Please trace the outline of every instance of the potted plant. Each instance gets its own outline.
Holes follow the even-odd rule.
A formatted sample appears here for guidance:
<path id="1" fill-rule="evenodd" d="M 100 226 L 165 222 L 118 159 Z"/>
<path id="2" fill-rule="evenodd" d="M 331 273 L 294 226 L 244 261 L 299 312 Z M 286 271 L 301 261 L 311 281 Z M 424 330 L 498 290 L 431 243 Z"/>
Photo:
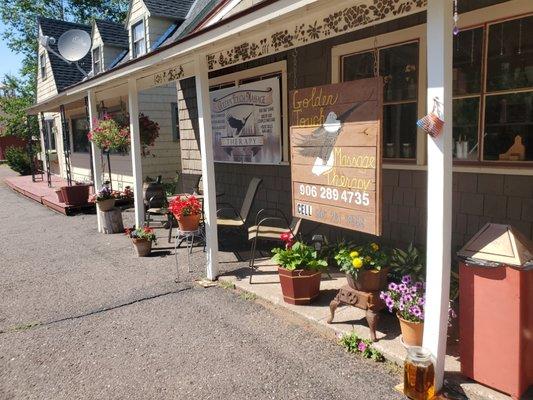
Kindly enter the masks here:
<path id="1" fill-rule="evenodd" d="M 362 246 L 340 246 L 335 259 L 342 272 L 346 273 L 348 285 L 354 289 L 367 292 L 378 291 L 386 287 L 387 279 L 389 268 L 387 265 L 388 261 L 388 257 L 378 244 L 373 242 Z"/>
<path id="2" fill-rule="evenodd" d="M 300 241 L 293 242 L 292 234 L 284 234 L 280 237 L 285 243 L 285 247 L 281 248 L 276 248 L 271 251 L 275 254 L 272 259 L 278 266 L 278 270 L 284 301 L 291 304 L 301 305 L 308 304 L 319 296 L 321 276 L 322 272 L 326 270 L 328 265 L 326 260 L 320 257 L 318 251 Z"/>
<path id="3" fill-rule="evenodd" d="M 180 230 L 186 232 L 191 231 L 195 231 L 198 229 L 202 211 L 202 207 L 200 201 L 195 196 L 191 195 L 192 196 L 179 196 L 170 202 L 168 209 L 174 216 L 178 222 Z"/>
<path id="4" fill-rule="evenodd" d="M 391 253 L 389 265 L 391 268 L 389 276 L 390 281 L 394 282 L 398 282 L 406 275 L 410 275 L 413 280 L 418 281 L 425 281 L 425 253 L 421 251 L 411 243 L 405 250 L 398 248 L 393 249 Z"/>
<path id="5" fill-rule="evenodd" d="M 148 147 L 154 146 L 155 140 L 159 137 L 159 133 L 160 127 L 158 123 L 153 121 L 147 116 L 140 112 L 139 117 L 140 138 L 141 146 L 141 150 L 142 156 L 146 156 L 150 154 L 150 151 Z"/>
<path id="6" fill-rule="evenodd" d="M 114 194 L 108 186 L 103 186 L 99 191 L 91 196 L 90 199 L 91 202 L 95 202 L 97 206 L 100 211 L 108 211 L 112 209 L 115 205 L 116 198 Z"/>
<path id="7" fill-rule="evenodd" d="M 138 256 L 140 257 L 144 257 L 148 256 L 151 252 L 153 242 L 156 242 L 156 236 L 153 229 L 149 227 L 137 228 L 134 227 L 126 229 L 126 234 L 131 238 Z"/>
<path id="8" fill-rule="evenodd" d="M 67 205 L 74 206 L 82 206 L 88 204 L 89 195 L 89 191 L 90 185 L 81 182 L 77 182 L 71 186 L 64 186 L 60 187 L 62 197 Z"/>
<path id="9" fill-rule="evenodd" d="M 122 125 L 111 117 L 111 116 L 107 114 L 100 120 L 95 120 L 94 127 L 87 135 L 88 139 L 105 152 L 109 152 L 110 150 L 119 151 L 123 151 L 129 147 L 130 141 L 130 135 L 129 126 L 125 125 Z"/>
<path id="10" fill-rule="evenodd" d="M 425 286 L 423 281 L 414 281 L 410 275 L 404 275 L 399 283 L 391 282 L 388 287 L 388 291 L 382 291 L 380 297 L 385 303 L 390 312 L 396 312 L 399 321 L 403 339 L 403 343 L 407 346 L 421 346 L 422 342 L 424 325 Z"/>

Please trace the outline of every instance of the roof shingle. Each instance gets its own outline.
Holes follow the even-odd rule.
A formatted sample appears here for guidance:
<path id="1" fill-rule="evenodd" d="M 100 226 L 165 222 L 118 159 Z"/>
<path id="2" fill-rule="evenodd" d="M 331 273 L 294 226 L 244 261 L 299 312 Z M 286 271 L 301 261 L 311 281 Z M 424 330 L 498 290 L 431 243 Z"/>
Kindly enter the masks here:
<path id="1" fill-rule="evenodd" d="M 129 44 L 128 33 L 122 24 L 109 21 L 99 20 L 94 20 L 97 27 L 103 42 L 106 45 L 117 47 L 125 49 L 129 48 Z"/>
<path id="2" fill-rule="evenodd" d="M 52 71 L 58 92 L 83 80 L 84 76 L 77 68 L 74 64 L 69 64 L 50 52 L 48 52 Z M 41 28 L 43 35 L 56 38 L 56 44 L 50 46 L 54 51 L 58 52 L 57 41 L 63 33 L 71 29 L 82 29 L 91 35 L 91 26 L 87 25 L 58 20 L 42 17 L 38 17 L 38 24 Z M 89 72 L 91 68 L 91 54 L 89 51 L 84 58 L 78 62 L 79 66 L 84 70 Z"/>
<path id="3" fill-rule="evenodd" d="M 194 2 L 194 0 L 143 0 L 144 3 L 151 15 L 153 16 L 183 20 L 185 19 L 190 9 Z"/>

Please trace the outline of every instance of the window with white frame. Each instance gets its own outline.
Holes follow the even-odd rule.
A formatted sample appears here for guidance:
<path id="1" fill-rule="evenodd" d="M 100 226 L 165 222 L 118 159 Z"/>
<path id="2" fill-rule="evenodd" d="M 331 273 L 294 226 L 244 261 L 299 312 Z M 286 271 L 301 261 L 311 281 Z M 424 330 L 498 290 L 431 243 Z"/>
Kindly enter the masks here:
<path id="1" fill-rule="evenodd" d="M 145 54 L 146 52 L 146 44 L 145 31 L 144 20 L 142 20 L 132 25 L 131 30 L 133 58 L 136 58 Z"/>
<path id="2" fill-rule="evenodd" d="M 178 104 L 174 102 L 173 102 L 171 103 L 170 104 L 171 108 L 172 126 L 172 135 L 173 141 L 178 142 L 180 141 L 180 137 L 179 118 L 179 113 Z"/>
<path id="3" fill-rule="evenodd" d="M 87 135 L 89 131 L 89 125 L 86 117 L 81 117 L 77 118 L 71 118 L 72 134 L 72 147 L 73 152 L 78 153 L 88 153 L 90 145 Z"/>
<path id="4" fill-rule="evenodd" d="M 454 38 L 453 103 L 454 124 L 453 128 L 454 140 L 454 156 L 456 160 L 467 162 L 515 163 L 533 161 L 533 15 L 484 25 L 463 30 Z"/>
<path id="5" fill-rule="evenodd" d="M 416 157 L 417 131 L 416 127 L 418 104 L 418 68 L 419 46 L 418 41 L 414 41 L 385 47 L 377 48 L 359 53 L 346 55 L 341 57 L 341 76 L 343 81 L 348 81 L 373 77 L 378 73 L 383 77 L 383 157 L 389 159 L 414 161 Z"/>
<path id="6" fill-rule="evenodd" d="M 43 51 L 40 56 L 39 58 L 39 62 L 41 79 L 44 80 L 45 80 L 47 76 L 46 65 L 46 55 Z"/>
<path id="7" fill-rule="evenodd" d="M 54 120 L 52 119 L 47 119 L 49 120 L 45 120 L 45 126 L 44 133 L 47 137 L 46 138 L 48 142 L 48 150 L 56 150 L 56 144 L 55 133 Z"/>
<path id="8" fill-rule="evenodd" d="M 93 71 L 94 75 L 98 74 L 98 73 L 102 72 L 101 53 L 101 48 L 100 46 L 92 50 Z"/>

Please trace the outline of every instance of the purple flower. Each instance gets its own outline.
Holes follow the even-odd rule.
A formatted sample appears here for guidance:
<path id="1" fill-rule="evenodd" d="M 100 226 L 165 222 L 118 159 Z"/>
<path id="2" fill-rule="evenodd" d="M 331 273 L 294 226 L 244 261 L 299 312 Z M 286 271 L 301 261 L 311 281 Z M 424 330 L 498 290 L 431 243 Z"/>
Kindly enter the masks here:
<path id="1" fill-rule="evenodd" d="M 408 289 L 407 288 L 406 284 L 402 283 L 403 284 L 398 285 L 398 288 L 400 292 L 404 292 Z"/>
<path id="2" fill-rule="evenodd" d="M 367 344 L 362 341 L 358 343 L 358 349 L 360 352 L 364 352 L 367 348 Z"/>
<path id="3" fill-rule="evenodd" d="M 419 303 L 417 304 L 421 306 L 425 304 L 425 299 L 424 297 L 420 297 L 417 302 Z"/>
<path id="4" fill-rule="evenodd" d="M 419 290 L 415 287 L 417 286 L 412 286 L 410 289 L 410 293 L 414 295 L 416 295 L 418 291 Z"/>
<path id="5" fill-rule="evenodd" d="M 392 291 L 396 291 L 398 289 L 398 285 L 396 283 L 393 282 L 389 283 L 388 288 L 388 289 Z"/>
<path id="6" fill-rule="evenodd" d="M 385 301 L 386 305 L 389 309 L 394 307 L 394 302 L 391 298 L 387 298 Z"/>
<path id="7" fill-rule="evenodd" d="M 419 290 L 423 289 L 425 286 L 423 282 L 416 282 L 415 285 L 415 287 Z"/>
<path id="8" fill-rule="evenodd" d="M 410 311 L 415 317 L 420 318 L 422 315 L 422 311 L 419 306 L 412 306 L 410 309 Z"/>
<path id="9" fill-rule="evenodd" d="M 404 275 L 406 276 L 403 276 L 401 281 L 403 281 L 401 282 L 407 285 L 411 283 L 411 276 L 409 275 Z"/>
<path id="10" fill-rule="evenodd" d="M 406 302 L 411 302 L 413 301 L 413 297 L 409 294 L 407 294 L 403 296 L 403 300 Z"/>
<path id="11" fill-rule="evenodd" d="M 380 296 L 379 296 L 381 300 L 385 300 L 388 296 L 387 293 L 382 291 L 381 293 L 380 291 Z"/>
<path id="12" fill-rule="evenodd" d="M 398 306 L 398 310 L 401 311 L 403 311 L 405 307 L 403 302 L 401 301 L 400 301 Z"/>

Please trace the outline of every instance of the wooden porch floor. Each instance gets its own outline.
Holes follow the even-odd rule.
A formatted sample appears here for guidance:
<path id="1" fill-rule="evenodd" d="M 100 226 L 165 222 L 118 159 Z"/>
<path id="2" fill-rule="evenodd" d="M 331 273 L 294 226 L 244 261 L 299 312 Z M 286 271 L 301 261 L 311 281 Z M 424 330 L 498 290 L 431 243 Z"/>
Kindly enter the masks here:
<path id="1" fill-rule="evenodd" d="M 62 186 L 67 186 L 67 182 L 65 179 L 52 175 L 51 179 L 52 183 L 52 187 L 48 187 L 46 177 L 42 182 L 39 176 L 37 182 L 33 182 L 31 176 L 24 176 L 10 177 L 5 179 L 6 184 L 12 189 L 20 194 L 37 202 L 57 212 L 67 215 L 72 215 L 77 212 L 90 210 L 94 208 L 94 205 L 89 203 L 83 206 L 70 206 L 58 200 L 55 190 L 56 190 Z"/>

